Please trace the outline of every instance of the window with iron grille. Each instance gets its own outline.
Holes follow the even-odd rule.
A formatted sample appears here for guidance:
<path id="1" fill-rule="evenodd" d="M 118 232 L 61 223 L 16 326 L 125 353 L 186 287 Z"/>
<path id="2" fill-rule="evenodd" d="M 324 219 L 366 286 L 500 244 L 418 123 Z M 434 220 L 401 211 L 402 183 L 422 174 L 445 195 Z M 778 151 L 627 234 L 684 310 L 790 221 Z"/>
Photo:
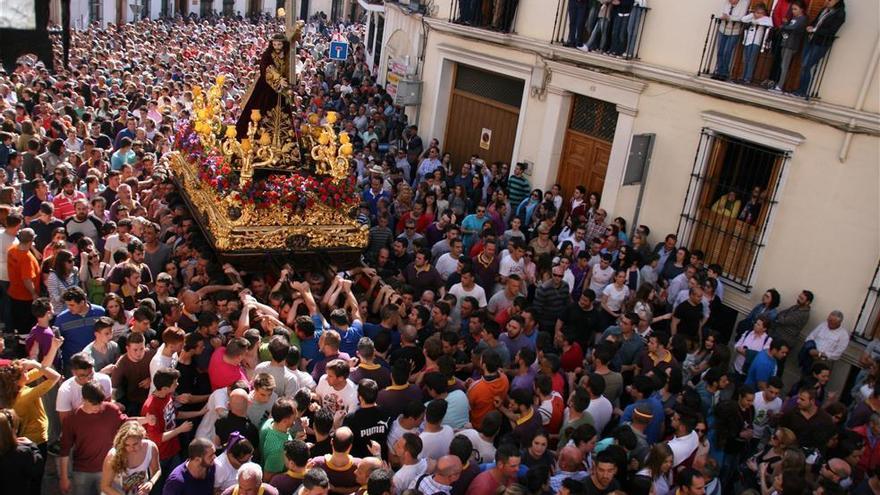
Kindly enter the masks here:
<path id="1" fill-rule="evenodd" d="M 706 262 L 721 264 L 725 278 L 733 285 L 747 292 L 751 289 L 755 267 L 764 244 L 769 219 L 775 206 L 781 175 L 790 157 L 788 153 L 725 135 L 709 129 L 703 129 L 678 228 L 679 241 L 690 250 L 699 250 L 704 253 Z"/>
<path id="2" fill-rule="evenodd" d="M 854 334 L 868 341 L 873 340 L 880 332 L 880 263 L 879 261 L 872 279 L 871 286 L 869 286 L 854 328 Z"/>
<path id="3" fill-rule="evenodd" d="M 569 128 L 575 131 L 609 142 L 613 142 L 617 123 L 618 114 L 616 104 L 577 94 L 574 98 Z"/>
<path id="4" fill-rule="evenodd" d="M 455 89 L 463 91 L 511 106 L 520 108 L 524 86 L 523 80 L 485 71 L 466 65 L 458 64 L 456 74 Z"/>
<path id="5" fill-rule="evenodd" d="M 89 0 L 89 23 L 102 22 L 102 0 Z"/>

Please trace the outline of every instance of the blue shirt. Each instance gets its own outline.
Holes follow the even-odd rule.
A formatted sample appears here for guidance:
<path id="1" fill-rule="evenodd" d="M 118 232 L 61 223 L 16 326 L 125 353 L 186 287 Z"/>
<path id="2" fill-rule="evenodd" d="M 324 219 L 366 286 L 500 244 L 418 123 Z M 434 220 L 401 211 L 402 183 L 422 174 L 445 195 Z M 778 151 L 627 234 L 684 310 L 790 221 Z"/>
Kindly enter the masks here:
<path id="1" fill-rule="evenodd" d="M 350 356 L 356 356 L 358 343 L 360 339 L 364 336 L 364 332 L 362 322 L 359 320 L 355 320 L 345 331 L 338 328 L 334 328 L 340 335 L 341 339 L 339 351 L 347 354 Z"/>
<path id="2" fill-rule="evenodd" d="M 660 400 L 653 396 L 629 405 L 625 410 L 621 419 L 621 423 L 631 422 L 635 408 L 641 405 L 647 406 L 651 411 L 653 416 L 651 421 L 645 431 L 646 440 L 650 444 L 656 443 L 661 440 L 661 432 L 665 414 L 663 406 Z"/>
<path id="3" fill-rule="evenodd" d="M 59 328 L 61 336 L 65 338 L 61 348 L 62 365 L 66 368 L 69 359 L 75 354 L 80 352 L 90 343 L 94 340 L 94 326 L 97 318 L 105 315 L 105 309 L 96 305 L 88 304 L 88 310 L 84 316 L 73 313 L 69 310 L 65 310 L 58 315 L 55 320 L 55 325 Z"/>
<path id="4" fill-rule="evenodd" d="M 318 346 L 319 337 L 323 331 L 323 321 L 320 315 L 318 314 L 312 316 L 312 320 L 315 327 L 315 333 L 312 338 L 303 340 L 300 341 L 300 349 L 302 358 L 310 361 L 307 369 L 311 371 L 318 360 L 322 357 L 319 351 Z"/>
<path id="5" fill-rule="evenodd" d="M 775 376 L 778 364 L 775 358 L 769 355 L 769 351 L 765 349 L 758 353 L 754 358 L 749 368 L 746 378 L 745 383 L 756 388 L 759 382 L 767 383 L 770 377 Z"/>

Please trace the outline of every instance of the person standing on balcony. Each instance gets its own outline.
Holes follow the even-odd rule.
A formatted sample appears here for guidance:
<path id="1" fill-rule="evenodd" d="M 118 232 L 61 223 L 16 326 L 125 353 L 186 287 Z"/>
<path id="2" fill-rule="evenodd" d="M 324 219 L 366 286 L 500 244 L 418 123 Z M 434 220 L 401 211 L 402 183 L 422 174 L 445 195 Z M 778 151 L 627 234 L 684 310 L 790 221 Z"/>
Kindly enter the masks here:
<path id="1" fill-rule="evenodd" d="M 806 29 L 809 37 L 803 52 L 803 58 L 801 69 L 799 85 L 794 94 L 803 97 L 809 97 L 808 92 L 813 81 L 813 71 L 825 56 L 836 38 L 836 34 L 845 22 L 846 16 L 844 0 L 825 0 L 825 6 L 820 13 Z"/>
<path id="2" fill-rule="evenodd" d="M 612 43 L 610 51 L 613 56 L 622 56 L 627 48 L 627 33 L 629 21 L 634 5 L 634 0 L 614 0 L 612 3 L 613 7 L 612 18 Z"/>
<path id="3" fill-rule="evenodd" d="M 782 30 L 781 39 L 782 49 L 780 71 L 780 76 L 773 91 L 782 92 L 785 85 L 791 63 L 795 54 L 801 47 L 806 30 L 808 19 L 803 4 L 797 0 L 792 2 L 791 7 L 792 18 L 785 25 L 780 28 Z"/>
<path id="4" fill-rule="evenodd" d="M 749 84 L 752 79 L 758 55 L 773 25 L 772 20 L 767 14 L 767 10 L 764 4 L 757 4 L 753 9 L 752 13 L 748 14 L 742 18 L 742 22 L 748 25 L 743 38 L 743 73 L 742 78 L 739 82 L 745 84 Z"/>
<path id="5" fill-rule="evenodd" d="M 628 59 L 635 58 L 638 47 L 637 45 L 640 34 L 639 26 L 641 17 L 647 9 L 647 0 L 635 0 L 628 22 L 627 29 L 627 46 L 623 57 Z"/>
<path id="6" fill-rule="evenodd" d="M 577 48 L 583 51 L 603 51 L 607 48 L 608 36 L 610 29 L 612 6 L 612 0 L 598 0 L 600 5 L 596 22 L 587 43 Z"/>
<path id="7" fill-rule="evenodd" d="M 567 47 L 577 47 L 583 44 L 585 32 L 587 25 L 587 18 L 590 7 L 594 0 L 568 0 L 568 5 L 569 27 L 567 41 L 563 44 Z"/>
<path id="8" fill-rule="evenodd" d="M 742 26 L 741 19 L 748 13 L 749 0 L 723 0 L 720 11 L 715 20 L 717 24 L 717 50 L 716 67 L 712 78 L 723 81 L 729 79 L 732 59 L 737 42 L 742 32 Z"/>

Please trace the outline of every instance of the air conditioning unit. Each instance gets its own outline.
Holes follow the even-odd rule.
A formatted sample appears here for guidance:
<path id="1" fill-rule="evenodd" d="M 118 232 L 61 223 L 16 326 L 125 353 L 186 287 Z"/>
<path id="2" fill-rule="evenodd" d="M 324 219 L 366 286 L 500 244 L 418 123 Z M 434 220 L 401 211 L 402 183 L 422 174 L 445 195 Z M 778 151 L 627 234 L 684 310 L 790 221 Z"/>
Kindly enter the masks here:
<path id="1" fill-rule="evenodd" d="M 407 106 L 414 106 L 419 105 L 421 101 L 422 85 L 422 81 L 403 79 L 397 83 L 397 88 L 394 103 L 398 105 Z"/>

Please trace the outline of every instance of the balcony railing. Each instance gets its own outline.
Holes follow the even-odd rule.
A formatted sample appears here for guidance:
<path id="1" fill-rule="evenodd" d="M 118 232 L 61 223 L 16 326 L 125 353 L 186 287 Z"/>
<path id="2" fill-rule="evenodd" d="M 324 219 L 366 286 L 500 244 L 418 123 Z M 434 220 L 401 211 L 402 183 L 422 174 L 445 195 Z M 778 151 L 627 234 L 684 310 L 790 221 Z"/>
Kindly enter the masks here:
<path id="1" fill-rule="evenodd" d="M 714 79 L 809 99 L 818 98 L 822 81 L 835 37 L 818 38 L 814 35 L 804 33 L 801 41 L 790 47 L 786 46 L 791 35 L 784 30 L 754 23 L 722 19 L 713 15 L 705 39 L 699 74 Z"/>
<path id="2" fill-rule="evenodd" d="M 452 0 L 449 18 L 450 22 L 508 33 L 512 32 L 515 23 L 518 1 L 514 0 L 493 0 L 488 2 L 480 0 Z"/>
<path id="3" fill-rule="evenodd" d="M 645 21 L 649 8 L 635 5 L 628 10 L 622 7 L 614 8 L 607 12 L 595 2 L 578 2 L 567 0 L 558 0 L 552 42 L 584 51 L 637 60 Z"/>

